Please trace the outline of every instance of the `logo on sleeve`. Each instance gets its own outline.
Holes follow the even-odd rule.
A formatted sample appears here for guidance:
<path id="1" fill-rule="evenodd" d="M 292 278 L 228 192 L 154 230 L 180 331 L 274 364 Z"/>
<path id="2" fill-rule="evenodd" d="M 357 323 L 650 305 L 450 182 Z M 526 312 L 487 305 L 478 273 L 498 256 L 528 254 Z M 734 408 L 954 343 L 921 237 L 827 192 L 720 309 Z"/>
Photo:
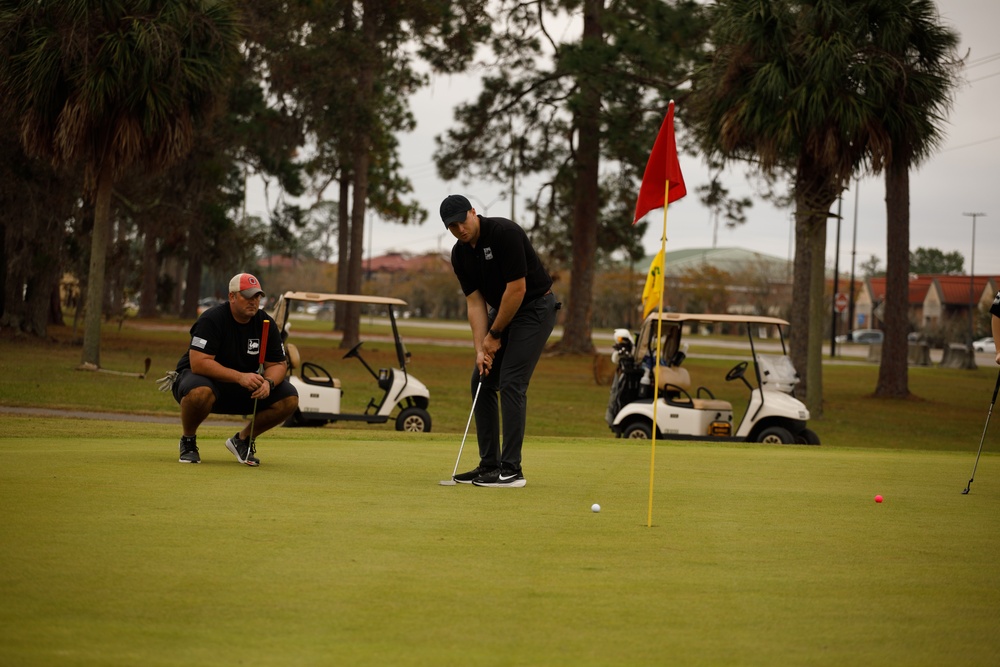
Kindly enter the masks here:
<path id="1" fill-rule="evenodd" d="M 260 339 L 248 339 L 248 345 L 247 354 L 252 355 L 258 355 L 260 352 Z"/>
<path id="2" fill-rule="evenodd" d="M 196 336 L 192 337 L 191 346 L 200 349 L 204 349 L 206 346 L 208 341 L 206 339 L 199 337 Z"/>

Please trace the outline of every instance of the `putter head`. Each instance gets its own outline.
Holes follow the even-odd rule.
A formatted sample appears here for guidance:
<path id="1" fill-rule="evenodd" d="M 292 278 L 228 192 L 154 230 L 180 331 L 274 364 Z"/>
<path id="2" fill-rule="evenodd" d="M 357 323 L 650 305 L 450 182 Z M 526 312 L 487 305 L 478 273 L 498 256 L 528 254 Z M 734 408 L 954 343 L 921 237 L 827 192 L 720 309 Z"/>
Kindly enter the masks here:
<path id="1" fill-rule="evenodd" d="M 439 481 L 439 485 L 446 486 L 453 486 L 457 485 L 457 482 L 456 482 L 452 479 L 448 480 L 443 480 Z"/>
<path id="2" fill-rule="evenodd" d="M 969 489 L 968 487 L 962 491 L 963 496 L 964 495 L 968 495 L 970 491 L 970 487 Z"/>

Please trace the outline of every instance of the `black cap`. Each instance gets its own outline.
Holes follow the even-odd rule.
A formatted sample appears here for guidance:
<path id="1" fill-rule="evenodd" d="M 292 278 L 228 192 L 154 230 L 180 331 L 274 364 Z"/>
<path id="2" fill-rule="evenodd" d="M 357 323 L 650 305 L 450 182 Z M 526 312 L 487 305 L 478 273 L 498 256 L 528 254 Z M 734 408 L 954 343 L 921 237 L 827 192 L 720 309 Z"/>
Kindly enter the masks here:
<path id="1" fill-rule="evenodd" d="M 442 201 L 440 208 L 440 215 L 446 227 L 454 223 L 461 222 L 466 218 L 468 213 L 473 207 L 467 198 L 461 195 L 450 195 Z"/>

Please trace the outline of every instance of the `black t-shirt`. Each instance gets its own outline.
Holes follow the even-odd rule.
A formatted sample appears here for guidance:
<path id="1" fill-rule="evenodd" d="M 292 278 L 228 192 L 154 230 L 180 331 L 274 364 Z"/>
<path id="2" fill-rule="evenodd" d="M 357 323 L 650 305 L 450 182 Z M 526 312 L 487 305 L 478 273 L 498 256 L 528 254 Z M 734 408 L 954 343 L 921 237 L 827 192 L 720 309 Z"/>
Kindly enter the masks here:
<path id="1" fill-rule="evenodd" d="M 508 282 L 526 278 L 526 290 L 523 303 L 528 303 L 548 292 L 552 284 L 552 280 L 539 259 L 523 229 L 512 221 L 504 218 L 488 218 L 479 215 L 480 232 L 476 247 L 459 241 L 453 247 L 451 257 L 453 268 L 466 296 L 479 290 L 490 307 L 498 309 Z"/>
<path id="2" fill-rule="evenodd" d="M 215 361 L 228 368 L 247 373 L 257 372 L 260 362 L 260 345 L 264 319 L 270 320 L 265 360 L 269 362 L 285 361 L 285 353 L 278 328 L 273 319 L 262 310 L 258 310 L 248 323 L 242 325 L 233 318 L 229 303 L 227 302 L 208 308 L 190 328 L 191 340 L 188 350 L 194 349 L 214 357 Z M 177 364 L 177 371 L 190 369 L 189 353 L 185 352 Z"/>
<path id="3" fill-rule="evenodd" d="M 991 314 L 995 316 L 1000 317 L 1000 292 L 997 293 L 991 306 L 990 309 Z"/>

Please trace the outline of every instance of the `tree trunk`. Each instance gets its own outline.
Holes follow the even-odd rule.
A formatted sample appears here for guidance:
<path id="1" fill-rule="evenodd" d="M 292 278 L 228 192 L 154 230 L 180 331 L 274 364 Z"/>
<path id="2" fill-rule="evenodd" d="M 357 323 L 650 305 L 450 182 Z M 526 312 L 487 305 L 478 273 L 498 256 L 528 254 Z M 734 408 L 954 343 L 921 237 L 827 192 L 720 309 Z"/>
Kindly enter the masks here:
<path id="1" fill-rule="evenodd" d="M 0 222 L 0 267 L 4 267 L 0 274 L 0 322 L 3 322 L 6 313 L 8 297 L 7 291 L 8 277 L 8 271 L 10 264 L 7 249 L 7 242 L 8 224 L 5 222 Z M 0 204 L 4 200 L 0 197 Z"/>
<path id="2" fill-rule="evenodd" d="M 150 216 L 146 216 L 145 229 L 143 241 L 141 290 L 139 302 L 139 311 L 138 316 L 142 318 L 152 318 L 157 316 L 157 284 L 159 273 L 159 262 L 157 256 L 157 235 L 154 230 L 156 226 Z"/>
<path id="3" fill-rule="evenodd" d="M 369 47 L 370 57 L 362 59 L 358 64 L 357 97 L 354 102 L 357 111 L 364 119 L 356 129 L 357 134 L 352 148 L 353 156 L 353 195 L 351 203 L 350 255 L 348 263 L 348 294 L 362 294 L 364 229 L 371 148 L 372 107 L 374 103 L 374 84 L 378 67 L 378 34 L 377 1 L 366 0 L 363 4 L 361 32 L 361 42 Z M 360 341 L 360 304 L 348 304 L 341 343 L 341 349 L 353 347 Z"/>
<path id="4" fill-rule="evenodd" d="M 879 371 L 875 395 L 884 398 L 907 398 L 910 394 L 908 387 L 908 343 L 906 338 L 908 329 L 909 273 L 909 172 L 908 161 L 897 156 L 886 169 L 887 257 L 886 288 L 883 320 L 885 327 Z"/>
<path id="5" fill-rule="evenodd" d="M 812 419 L 821 418 L 823 410 L 822 351 L 825 315 L 825 254 L 827 233 L 827 219 L 824 213 L 821 218 L 818 213 L 811 222 L 809 236 L 811 264 L 809 287 L 809 341 L 807 353 L 807 375 L 809 379 L 806 389 L 806 404 Z"/>
<path id="6" fill-rule="evenodd" d="M 338 253 L 336 289 L 338 293 L 348 293 L 348 268 L 350 253 L 350 221 L 349 216 L 350 180 L 343 174 L 339 181 L 340 189 L 338 207 Z M 343 331 L 348 314 L 346 302 L 335 302 L 335 309 L 334 330 Z"/>
<path id="7" fill-rule="evenodd" d="M 822 414 L 822 351 L 825 311 L 824 306 L 826 223 L 830 209 L 839 192 L 838 184 L 830 182 L 825 169 L 815 169 L 806 157 L 797 166 L 795 186 L 795 234 L 796 242 L 794 264 L 792 311 L 790 315 L 790 357 L 802 380 L 795 393 L 804 398 L 812 418 L 819 418 Z"/>
<path id="8" fill-rule="evenodd" d="M 56 273 L 56 278 L 50 291 L 47 325 L 64 326 L 65 322 L 62 310 L 62 306 L 60 290 L 60 282 L 61 276 L 57 275 L 61 269 L 57 268 Z"/>
<path id="9" fill-rule="evenodd" d="M 567 353 L 592 354 L 594 350 L 591 326 L 593 302 L 593 285 L 597 242 L 598 218 L 600 206 L 599 191 L 600 129 L 601 93 L 596 84 L 600 77 L 584 75 L 579 82 L 581 88 L 580 101 L 575 118 L 578 140 L 575 162 L 575 175 L 572 243 L 572 272 L 563 337 L 556 349 Z M 603 44 L 603 31 L 601 23 L 603 0 L 587 0 L 584 5 L 584 27 L 582 44 L 585 51 Z"/>
<path id="10" fill-rule="evenodd" d="M 204 226 L 196 219 L 190 227 L 188 235 L 188 247 L 183 298 L 180 314 L 182 319 L 193 319 L 197 317 L 197 313 L 202 273 L 205 242 Z M 277 295 L 273 295 L 272 300 L 277 302 Z"/>
<path id="11" fill-rule="evenodd" d="M 789 354 L 793 364 L 800 377 L 800 383 L 795 390 L 799 397 L 804 397 L 808 388 L 808 352 L 810 312 L 809 308 L 811 277 L 811 256 L 812 246 L 810 242 L 808 210 L 809 206 L 804 189 L 796 188 L 795 241 L 793 265 L 792 305 L 789 317 L 790 326 L 789 337 Z"/>
<path id="12" fill-rule="evenodd" d="M 94 222 L 87 280 L 83 346 L 81 362 L 100 367 L 100 346 L 103 298 L 105 283 L 105 269 L 111 225 L 111 208 L 113 177 L 110 159 L 104 159 L 97 177 L 94 207 Z"/>
<path id="13" fill-rule="evenodd" d="M 363 278 L 363 258 L 364 222 L 368 184 L 368 152 L 362 149 L 355 157 L 355 176 L 353 190 L 350 236 L 350 253 L 347 269 L 347 294 L 361 294 Z M 343 333 L 340 347 L 345 350 L 352 347 L 360 341 L 360 305 L 355 303 L 348 303 L 346 309 L 346 316 L 344 320 Z"/>

